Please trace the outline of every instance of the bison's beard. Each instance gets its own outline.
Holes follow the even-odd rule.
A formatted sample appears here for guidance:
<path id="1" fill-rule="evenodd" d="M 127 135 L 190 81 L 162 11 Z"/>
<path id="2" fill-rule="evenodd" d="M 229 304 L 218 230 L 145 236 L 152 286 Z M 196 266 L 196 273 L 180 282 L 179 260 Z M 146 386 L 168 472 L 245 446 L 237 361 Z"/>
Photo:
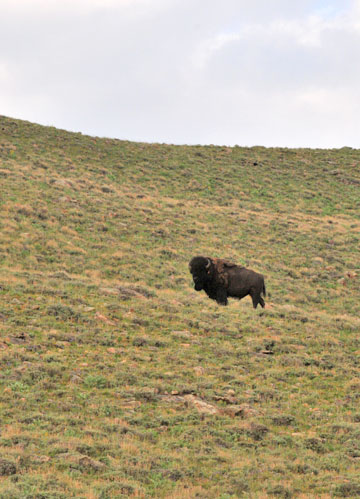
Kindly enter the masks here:
<path id="1" fill-rule="evenodd" d="M 196 276 L 193 277 L 194 283 L 194 287 L 196 291 L 201 291 L 204 287 L 204 286 L 202 281 L 203 280 Z"/>

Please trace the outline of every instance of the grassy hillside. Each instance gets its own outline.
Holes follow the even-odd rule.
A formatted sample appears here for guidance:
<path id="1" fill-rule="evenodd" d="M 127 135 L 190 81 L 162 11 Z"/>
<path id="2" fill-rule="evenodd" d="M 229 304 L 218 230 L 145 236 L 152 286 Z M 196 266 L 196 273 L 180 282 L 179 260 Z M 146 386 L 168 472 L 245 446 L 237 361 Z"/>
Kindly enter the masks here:
<path id="1" fill-rule="evenodd" d="M 174 498 L 358 497 L 360 493 L 360 295 L 359 291 L 360 187 L 360 151 L 349 149 L 331 150 L 206 147 L 186 147 L 97 139 L 0 116 L 0 498 L 65 498 L 160 497 Z M 196 254 L 227 258 L 265 274 L 268 293 L 266 309 L 253 311 L 250 298 L 221 307 L 193 289 L 187 263 Z"/>

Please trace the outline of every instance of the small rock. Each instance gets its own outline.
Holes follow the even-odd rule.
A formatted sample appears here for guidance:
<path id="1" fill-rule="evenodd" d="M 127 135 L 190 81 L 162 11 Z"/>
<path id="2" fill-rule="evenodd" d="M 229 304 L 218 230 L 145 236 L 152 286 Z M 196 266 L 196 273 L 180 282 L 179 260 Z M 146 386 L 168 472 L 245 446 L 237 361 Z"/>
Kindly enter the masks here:
<path id="1" fill-rule="evenodd" d="M 61 196 L 59 199 L 60 202 L 65 203 L 69 203 L 71 202 L 71 198 L 68 196 Z"/>
<path id="2" fill-rule="evenodd" d="M 228 395 L 224 395 L 214 396 L 214 399 L 218 401 L 222 401 L 228 404 L 234 404 L 236 401 L 235 397 L 233 395 L 227 394 Z"/>
<path id="3" fill-rule="evenodd" d="M 104 315 L 97 312 L 95 315 L 95 317 L 96 319 L 101 321 L 107 324 L 111 325 L 115 325 L 115 322 L 109 319 L 105 316 Z"/>
<path id="4" fill-rule="evenodd" d="M 141 406 L 141 402 L 136 400 L 130 400 L 121 404 L 121 409 L 133 409 L 137 407 Z"/>
<path id="5" fill-rule="evenodd" d="M 244 418 L 245 416 L 243 407 L 242 407 L 238 405 L 230 405 L 224 409 L 223 412 L 228 415 L 232 417 L 239 417 Z"/>
<path id="6" fill-rule="evenodd" d="M 16 344 L 22 344 L 26 342 L 27 340 L 27 336 L 25 335 L 26 334 L 22 332 L 15 336 L 11 336 L 10 339 L 11 343 Z"/>
<path id="7" fill-rule="evenodd" d="M 204 375 L 205 371 L 203 367 L 199 366 L 198 366 L 194 368 L 195 374 L 198 376 L 200 376 Z"/>
<path id="8" fill-rule="evenodd" d="M 57 179 L 50 182 L 57 187 L 62 188 L 71 188 L 73 185 L 71 181 L 66 179 Z"/>
<path id="9" fill-rule="evenodd" d="M 190 395 L 185 395 L 184 398 L 189 404 L 194 406 L 198 411 L 199 413 L 206 414 L 214 415 L 219 413 L 220 412 L 218 408 L 210 404 L 199 399 L 193 395 L 188 394 Z"/>
<path id="10" fill-rule="evenodd" d="M 258 415 L 258 411 L 254 409 L 250 406 L 246 404 L 243 404 L 239 405 L 231 405 L 224 410 L 226 411 L 228 410 L 230 415 L 234 415 L 235 416 L 240 417 L 243 419 L 249 418 Z"/>
<path id="11" fill-rule="evenodd" d="M 183 331 L 176 331 L 172 332 L 172 335 L 176 337 L 178 337 L 184 339 L 188 339 L 192 338 L 192 336 L 190 332 L 185 330 Z"/>

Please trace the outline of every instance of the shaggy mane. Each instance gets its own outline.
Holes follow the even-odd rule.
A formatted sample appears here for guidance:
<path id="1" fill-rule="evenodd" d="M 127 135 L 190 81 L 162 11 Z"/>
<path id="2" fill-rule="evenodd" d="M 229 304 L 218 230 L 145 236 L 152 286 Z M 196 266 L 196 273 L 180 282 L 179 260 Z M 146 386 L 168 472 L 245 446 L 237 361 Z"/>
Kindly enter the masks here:
<path id="1" fill-rule="evenodd" d="M 215 278 L 217 283 L 222 285 L 226 287 L 227 289 L 228 285 L 228 275 L 225 271 L 226 268 L 236 267 L 236 264 L 233 263 L 223 259 L 217 258 L 211 258 L 212 264 L 214 265 L 215 271 Z"/>

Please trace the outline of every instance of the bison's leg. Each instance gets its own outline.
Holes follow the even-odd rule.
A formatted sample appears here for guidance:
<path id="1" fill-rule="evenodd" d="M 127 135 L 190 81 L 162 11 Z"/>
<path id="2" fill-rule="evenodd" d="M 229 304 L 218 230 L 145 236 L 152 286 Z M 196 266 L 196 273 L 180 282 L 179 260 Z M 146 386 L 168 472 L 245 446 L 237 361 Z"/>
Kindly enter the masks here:
<path id="1" fill-rule="evenodd" d="M 253 306 L 256 310 L 258 304 L 260 303 L 263 308 L 265 304 L 265 303 L 263 299 L 261 298 L 259 290 L 251 289 L 250 293 L 251 299 L 252 297 Z"/>
<path id="2" fill-rule="evenodd" d="M 204 286 L 204 289 L 209 298 L 215 300 L 217 299 L 217 294 L 215 290 L 207 285 L 206 283 Z"/>
<path id="3" fill-rule="evenodd" d="M 217 291 L 216 295 L 216 299 L 217 303 L 225 306 L 228 304 L 227 293 L 226 289 L 222 288 L 218 288 Z"/>

